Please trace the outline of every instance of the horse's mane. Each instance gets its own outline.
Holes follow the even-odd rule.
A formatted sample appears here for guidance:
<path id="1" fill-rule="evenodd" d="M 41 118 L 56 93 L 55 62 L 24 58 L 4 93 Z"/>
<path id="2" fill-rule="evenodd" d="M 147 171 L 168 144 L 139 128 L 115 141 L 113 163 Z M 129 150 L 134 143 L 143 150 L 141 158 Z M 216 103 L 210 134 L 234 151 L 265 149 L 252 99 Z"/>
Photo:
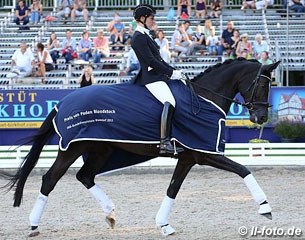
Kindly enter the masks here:
<path id="1" fill-rule="evenodd" d="M 226 60 L 222 63 L 218 63 L 212 66 L 209 66 L 205 71 L 200 73 L 191 80 L 194 81 L 194 82 L 201 78 L 207 74 L 213 71 L 218 70 L 221 66 L 243 61 L 254 62 L 259 62 L 255 59 L 250 59 L 248 60 L 244 58 L 240 57 L 241 58 L 233 59 L 228 59 Z"/>

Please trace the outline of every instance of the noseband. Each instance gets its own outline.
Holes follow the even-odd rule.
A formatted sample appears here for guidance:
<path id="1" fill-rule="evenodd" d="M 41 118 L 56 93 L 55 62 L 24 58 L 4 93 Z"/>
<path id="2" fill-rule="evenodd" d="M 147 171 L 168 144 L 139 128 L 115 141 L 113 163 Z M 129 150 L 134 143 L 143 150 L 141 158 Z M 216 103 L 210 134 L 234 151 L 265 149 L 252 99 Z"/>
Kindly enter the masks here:
<path id="1" fill-rule="evenodd" d="M 229 101 L 247 108 L 249 110 L 253 110 L 255 105 L 258 105 L 268 107 L 268 108 L 272 106 L 268 103 L 270 102 L 254 102 L 254 99 L 257 91 L 259 79 L 262 77 L 268 80 L 269 82 L 269 88 L 272 81 L 271 78 L 265 75 L 261 74 L 262 69 L 264 65 L 261 65 L 257 73 L 255 78 L 247 89 L 246 92 L 250 91 L 252 89 L 251 97 L 249 102 L 242 103 L 236 99 L 230 98 L 205 87 L 199 85 L 191 81 L 188 76 L 184 73 L 183 72 L 184 77 L 183 80 L 185 80 L 188 84 L 192 91 L 194 91 L 193 86 L 194 85 L 200 88 L 208 91 Z"/>

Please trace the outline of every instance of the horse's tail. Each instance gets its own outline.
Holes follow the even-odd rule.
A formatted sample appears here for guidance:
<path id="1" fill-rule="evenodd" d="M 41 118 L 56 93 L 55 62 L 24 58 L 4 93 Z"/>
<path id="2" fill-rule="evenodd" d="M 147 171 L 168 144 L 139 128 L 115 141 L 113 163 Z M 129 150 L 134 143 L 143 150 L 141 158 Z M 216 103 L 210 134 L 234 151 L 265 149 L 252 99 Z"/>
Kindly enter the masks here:
<path id="1" fill-rule="evenodd" d="M 47 142 L 55 133 L 55 129 L 52 123 L 52 121 L 57 112 L 54 108 L 49 114 L 38 131 L 38 133 L 29 139 L 24 145 L 31 142 L 32 146 L 29 152 L 25 157 L 15 175 L 12 175 L 8 173 L 2 172 L 0 174 L 2 177 L 6 177 L 10 182 L 3 188 L 8 188 L 8 191 L 15 187 L 14 202 L 13 206 L 16 207 L 20 206 L 23 194 L 24 185 L 30 173 L 36 165 L 38 161 L 40 155 L 44 146 Z"/>

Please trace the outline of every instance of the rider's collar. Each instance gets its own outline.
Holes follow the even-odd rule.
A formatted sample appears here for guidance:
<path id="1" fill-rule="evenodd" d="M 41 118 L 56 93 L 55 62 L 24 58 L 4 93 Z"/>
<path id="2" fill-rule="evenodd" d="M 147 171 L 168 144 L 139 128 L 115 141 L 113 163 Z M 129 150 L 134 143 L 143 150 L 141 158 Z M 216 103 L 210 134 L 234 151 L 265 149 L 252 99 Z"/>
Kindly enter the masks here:
<path id="1" fill-rule="evenodd" d="M 143 27 L 138 25 L 135 30 L 136 31 L 138 31 L 142 33 L 142 34 L 146 34 L 145 33 L 149 36 L 150 36 L 149 31 L 149 30 Z"/>

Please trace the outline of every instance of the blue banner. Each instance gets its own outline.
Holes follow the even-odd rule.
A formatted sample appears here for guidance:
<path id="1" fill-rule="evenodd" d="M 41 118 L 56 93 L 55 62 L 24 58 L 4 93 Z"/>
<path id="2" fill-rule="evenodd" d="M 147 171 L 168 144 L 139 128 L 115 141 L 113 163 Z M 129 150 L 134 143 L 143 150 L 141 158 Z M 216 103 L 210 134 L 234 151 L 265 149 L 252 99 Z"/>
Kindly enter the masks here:
<path id="1" fill-rule="evenodd" d="M 0 128 L 39 128 L 42 123 L 48 114 L 60 100 L 68 94 L 74 90 L 0 90 Z"/>

